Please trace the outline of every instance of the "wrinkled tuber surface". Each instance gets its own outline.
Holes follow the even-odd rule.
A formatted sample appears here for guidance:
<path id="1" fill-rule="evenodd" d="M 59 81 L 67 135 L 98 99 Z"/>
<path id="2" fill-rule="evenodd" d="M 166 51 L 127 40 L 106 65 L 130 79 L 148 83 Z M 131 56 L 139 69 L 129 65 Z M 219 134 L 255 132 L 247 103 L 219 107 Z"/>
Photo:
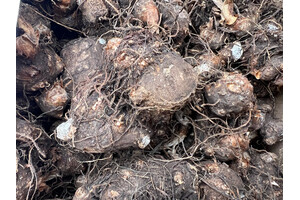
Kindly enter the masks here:
<path id="1" fill-rule="evenodd" d="M 100 70 L 103 64 L 102 51 L 102 46 L 96 39 L 92 38 L 79 38 L 71 41 L 65 45 L 61 52 L 61 56 L 65 64 L 65 70 L 63 75 L 64 77 L 64 84 L 67 91 L 69 92 L 73 90 L 73 88 L 80 84 L 83 84 L 91 78 L 94 74 Z"/>
<path id="2" fill-rule="evenodd" d="M 196 76 L 191 65 L 186 62 L 177 54 L 169 49 L 159 41 L 147 41 L 148 45 L 146 47 L 144 39 L 140 36 L 137 36 L 138 31 L 128 35 L 122 39 L 116 38 L 109 40 L 105 48 L 107 54 L 111 59 L 115 67 L 122 72 L 122 70 L 131 69 L 133 70 L 131 83 L 128 87 L 133 87 L 130 91 L 129 96 L 133 103 L 141 107 L 151 107 L 164 110 L 173 109 L 174 107 L 183 106 L 184 102 L 194 93 L 197 85 Z M 161 50 L 161 53 L 156 52 Z"/>
<path id="3" fill-rule="evenodd" d="M 260 133 L 263 137 L 263 141 L 268 145 L 272 145 L 279 141 L 282 139 L 283 133 L 283 121 L 280 119 L 275 119 L 271 117 L 268 117 L 265 122 L 261 129 L 260 128 Z"/>
<path id="4" fill-rule="evenodd" d="M 33 58 L 36 54 L 38 50 L 39 40 L 39 33 L 36 32 L 30 24 L 26 22 L 24 18 L 20 17 L 18 19 L 18 28 L 23 30 L 24 32 L 25 33 L 16 38 L 16 45 L 17 55 L 19 55 L 23 56 L 27 58 Z"/>
<path id="5" fill-rule="evenodd" d="M 243 182 L 236 172 L 231 169 L 224 162 L 223 164 L 210 161 L 207 161 L 200 163 L 201 169 L 203 174 L 201 178 L 202 182 L 199 186 L 202 198 L 207 200 L 218 199 L 226 200 L 227 199 L 237 199 L 242 198 L 245 190 L 245 187 Z"/>
<path id="6" fill-rule="evenodd" d="M 28 58 L 33 58 L 38 51 L 39 44 L 48 44 L 52 43 L 52 32 L 50 28 L 50 21 L 42 17 L 39 13 L 38 9 L 28 4 L 21 2 L 20 4 L 18 20 L 17 29 L 17 42 L 16 40 L 17 48 L 17 55 L 22 55 Z"/>
<path id="7" fill-rule="evenodd" d="M 90 199 L 94 198 L 105 199 L 182 199 L 197 199 L 197 184 L 198 186 L 197 168 L 185 161 L 172 161 L 164 162 L 164 160 L 147 158 L 147 159 L 136 158 L 126 162 L 120 166 L 112 165 L 111 169 L 103 173 L 94 180 L 92 184 L 85 184 L 77 190 L 73 200 L 82 199 Z M 105 178 L 106 182 L 102 182 Z M 97 184 L 97 187 L 92 186 Z"/>
<path id="8" fill-rule="evenodd" d="M 206 86 L 205 91 L 205 95 L 207 99 L 208 103 L 213 104 L 210 108 L 216 115 L 220 116 L 224 116 L 229 115 L 233 113 L 237 114 L 244 111 L 247 111 L 253 108 L 254 95 L 253 94 L 253 87 L 246 77 L 241 74 L 228 73 L 230 74 L 225 74 L 222 78 L 217 81 Z"/>
<path id="9" fill-rule="evenodd" d="M 222 33 L 215 30 L 213 26 L 213 20 L 214 19 L 210 18 L 208 23 L 200 27 L 200 35 L 199 35 L 201 39 L 208 43 L 209 47 L 212 49 L 216 49 L 222 46 L 226 37 L 225 33 Z"/>
<path id="10" fill-rule="evenodd" d="M 181 43 L 185 37 L 189 34 L 189 26 L 191 23 L 190 18 L 188 13 L 182 5 L 183 4 L 179 1 L 173 0 L 169 1 L 161 0 L 156 2 L 159 10 L 162 15 L 161 24 L 162 22 L 162 27 L 167 30 L 168 36 L 168 37 L 172 37 L 175 38 L 178 43 Z"/>
<path id="11" fill-rule="evenodd" d="M 89 159 L 89 156 L 86 154 L 74 151 L 72 151 L 63 147 L 56 147 L 51 149 L 51 157 L 52 161 L 56 168 L 63 176 L 70 175 L 79 174 L 81 173 L 85 170 L 86 166 L 81 162 Z"/>
<path id="12" fill-rule="evenodd" d="M 93 23 L 97 22 L 100 18 L 105 16 L 107 14 L 108 10 L 106 6 L 103 1 L 104 0 L 88 0 L 80 1 L 82 0 L 77 0 L 77 3 L 82 13 L 83 17 L 83 19 L 87 21 L 87 23 Z"/>
<path id="13" fill-rule="evenodd" d="M 282 176 L 279 171 L 277 161 L 278 157 L 273 153 L 267 152 L 263 152 L 259 153 L 253 149 L 250 151 L 251 159 L 251 164 L 252 166 L 249 170 L 247 176 L 243 179 L 245 179 L 245 184 L 248 188 L 249 194 L 248 192 L 247 198 L 252 199 L 282 199 L 283 192 L 282 187 L 283 182 L 282 181 Z"/>
<path id="14" fill-rule="evenodd" d="M 57 135 L 62 135 L 61 139 L 70 142 L 71 145 L 78 149 L 91 153 L 101 153 L 109 151 L 122 149 L 130 147 L 137 147 L 144 148 L 150 143 L 150 137 L 147 130 L 137 127 L 131 127 L 132 119 L 129 111 L 126 113 L 121 110 L 113 111 L 109 110 L 109 106 L 105 100 L 105 95 L 103 95 L 97 91 L 91 91 L 90 84 L 77 89 L 77 94 L 72 98 L 71 105 L 70 119 L 67 123 L 66 128 L 62 129 L 57 128 Z M 99 83 L 101 85 L 101 78 Z"/>
<path id="15" fill-rule="evenodd" d="M 29 197 L 31 193 L 32 194 L 34 186 L 34 180 L 32 180 L 32 176 L 29 165 L 28 165 L 24 162 L 20 162 L 17 164 L 16 183 L 16 199 L 19 200 L 26 199 L 26 198 L 29 192 Z"/>
<path id="16" fill-rule="evenodd" d="M 283 60 L 282 56 L 276 55 L 274 56 L 273 56 L 266 62 L 264 66 L 259 69 L 254 69 L 252 73 L 256 78 L 262 80 L 266 81 L 270 81 L 274 79 L 277 76 L 281 74 L 282 74 L 283 68 Z"/>
<path id="17" fill-rule="evenodd" d="M 56 82 L 48 89 L 47 87 L 45 90 L 41 95 L 36 98 L 37 103 L 43 112 L 44 112 L 48 115 L 57 118 L 61 118 L 63 114 L 65 108 L 68 101 L 68 95 L 67 93 L 60 82 Z"/>
<path id="18" fill-rule="evenodd" d="M 54 50 L 48 47 L 40 47 L 40 48 L 36 56 L 32 60 L 28 60 L 17 56 L 16 74 L 17 82 L 17 89 L 22 90 L 24 89 L 28 91 L 35 91 L 39 89 L 44 88 L 50 85 L 63 70 L 64 64 L 60 57 L 56 54 Z"/>
<path id="19" fill-rule="evenodd" d="M 42 131 L 40 128 L 33 124 L 28 121 L 23 120 L 18 118 L 16 118 L 16 139 L 22 141 L 28 142 L 31 143 L 33 142 L 41 136 L 42 132 Z"/>
<path id="20" fill-rule="evenodd" d="M 168 53 L 156 59 L 160 61 L 160 65 L 154 65 L 153 68 L 148 68 L 149 70 L 145 72 L 135 88 L 130 92 L 130 99 L 136 104 L 144 106 L 150 106 L 157 107 L 161 109 L 171 109 L 177 106 L 181 106 L 183 102 L 187 100 L 195 90 L 196 86 L 196 77 L 193 71 L 191 66 L 174 53 Z"/>
<path id="21" fill-rule="evenodd" d="M 156 32 L 158 29 L 159 15 L 159 11 L 154 1 L 152 0 L 138 0 L 135 2 L 134 9 L 134 15 L 138 18 L 143 22 L 147 24 L 153 32 Z"/>
<path id="22" fill-rule="evenodd" d="M 76 13 L 77 5 L 76 0 L 52 0 L 51 3 L 53 9 L 54 15 L 54 20 L 58 21 L 58 22 L 70 27 L 75 27 L 77 28 L 81 22 L 81 18 L 80 20 L 81 15 L 77 12 Z"/>
<path id="23" fill-rule="evenodd" d="M 212 156 L 217 158 L 218 160 L 223 161 L 227 161 L 242 157 L 243 152 L 247 150 L 249 147 L 249 143 L 250 141 L 246 134 L 234 134 L 230 135 L 224 136 L 218 139 L 214 139 L 208 143 L 206 147 L 204 147 L 204 153 L 208 156 Z"/>

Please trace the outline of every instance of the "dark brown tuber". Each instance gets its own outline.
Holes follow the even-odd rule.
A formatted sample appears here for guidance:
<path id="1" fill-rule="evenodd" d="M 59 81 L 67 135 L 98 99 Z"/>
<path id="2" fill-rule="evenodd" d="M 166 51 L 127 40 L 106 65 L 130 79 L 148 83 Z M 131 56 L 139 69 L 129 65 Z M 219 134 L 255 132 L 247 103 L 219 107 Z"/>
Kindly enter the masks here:
<path id="1" fill-rule="evenodd" d="M 198 183 L 197 168 L 185 161 L 172 161 L 164 162 L 164 160 L 156 159 L 135 158 L 124 163 L 121 167 L 117 168 L 113 165 L 111 170 L 105 172 L 95 179 L 94 183 L 90 184 L 86 184 L 77 190 L 73 199 L 90 199 L 97 195 L 101 199 L 129 199 L 133 198 L 138 199 L 157 199 L 155 198 L 164 199 L 168 199 L 171 195 L 176 199 L 182 199 L 186 198 L 197 199 L 197 187 Z M 113 174 L 104 182 L 102 184 L 97 184 L 98 182 L 111 173 Z M 97 183 L 96 187 L 92 186 Z"/>
<path id="2" fill-rule="evenodd" d="M 241 74 L 229 73 L 224 75 L 222 78 L 217 81 L 206 86 L 205 91 L 205 95 L 208 103 L 212 104 L 210 108 L 216 115 L 220 116 L 224 116 L 232 114 L 237 114 L 242 112 L 251 110 L 253 107 L 254 96 L 253 93 L 253 87 L 246 77 Z"/>

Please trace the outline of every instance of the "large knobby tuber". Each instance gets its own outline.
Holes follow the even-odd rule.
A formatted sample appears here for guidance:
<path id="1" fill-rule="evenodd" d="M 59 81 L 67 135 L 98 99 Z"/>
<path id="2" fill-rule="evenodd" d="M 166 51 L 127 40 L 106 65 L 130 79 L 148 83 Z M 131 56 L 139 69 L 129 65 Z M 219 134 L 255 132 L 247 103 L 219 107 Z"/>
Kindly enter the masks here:
<path id="1" fill-rule="evenodd" d="M 242 112 L 251 110 L 253 107 L 254 96 L 253 93 L 253 87 L 246 77 L 241 74 L 235 73 L 225 73 L 224 76 L 217 81 L 210 84 L 206 86 L 205 91 L 205 95 L 208 103 L 212 104 L 210 108 L 212 112 L 219 116 L 226 116 L 232 114 L 237 114 Z"/>
<path id="2" fill-rule="evenodd" d="M 249 143 L 250 141 L 246 134 L 240 134 L 234 133 L 236 134 L 227 135 L 222 137 L 218 139 L 215 138 L 205 145 L 204 150 L 205 155 L 210 156 L 216 157 L 218 160 L 222 161 L 226 161 L 233 160 L 237 158 L 241 158 L 244 151 L 246 151 L 249 147 Z"/>
<path id="3" fill-rule="evenodd" d="M 243 182 L 236 172 L 231 169 L 224 162 L 223 164 L 211 161 L 205 161 L 200 163 L 201 169 L 203 174 L 201 178 L 202 182 L 199 186 L 202 198 L 207 200 L 218 199 L 226 200 L 229 199 L 237 199 L 242 198 L 245 191 L 245 187 Z"/>
<path id="4" fill-rule="evenodd" d="M 171 198 L 178 199 L 197 199 L 197 187 L 198 183 L 197 168 L 191 164 L 185 161 L 167 161 L 158 159 L 144 158 L 136 158 L 124 162 L 121 167 L 114 166 L 108 171 L 101 173 L 101 175 L 97 177 L 93 177 L 94 180 L 91 184 L 87 183 L 79 188 L 76 192 L 73 200 L 98 198 L 101 199 L 159 199 L 167 199 Z M 102 179 L 106 179 L 105 183 Z"/>

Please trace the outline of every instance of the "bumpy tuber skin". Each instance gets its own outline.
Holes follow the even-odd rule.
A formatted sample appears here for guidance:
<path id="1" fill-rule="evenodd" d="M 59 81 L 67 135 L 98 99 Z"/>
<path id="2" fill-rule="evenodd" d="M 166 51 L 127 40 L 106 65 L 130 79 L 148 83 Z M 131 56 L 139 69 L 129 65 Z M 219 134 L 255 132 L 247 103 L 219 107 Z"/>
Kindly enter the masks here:
<path id="1" fill-rule="evenodd" d="M 249 199 L 282 199 L 283 192 L 282 189 L 282 177 L 278 168 L 279 167 L 277 161 L 278 157 L 274 153 L 266 152 L 258 153 L 255 149 L 251 149 L 249 153 L 251 157 L 251 167 L 245 177 L 244 183 L 251 189 L 247 195 Z"/>
<path id="2" fill-rule="evenodd" d="M 122 164 L 122 167 L 117 168 L 114 166 L 109 170 L 107 170 L 98 177 L 90 184 L 86 184 L 77 190 L 73 199 L 91 199 L 96 196 L 100 199 L 158 199 L 169 199 L 171 195 L 175 199 L 197 199 L 197 187 L 198 183 L 197 168 L 185 161 L 172 161 L 164 162 L 164 160 L 155 160 L 150 158 L 146 159 L 134 158 Z M 106 181 L 102 182 L 104 177 Z M 98 184 L 100 180 L 102 184 Z"/>
<path id="3" fill-rule="evenodd" d="M 250 140 L 247 136 L 246 134 L 231 134 L 233 135 L 224 136 L 218 139 L 214 139 L 207 144 L 204 148 L 204 151 L 205 155 L 214 157 L 221 161 L 228 161 L 233 160 L 237 158 L 241 158 L 244 151 L 245 151 L 249 148 L 249 144 Z"/>
<path id="4" fill-rule="evenodd" d="M 196 80 L 196 76 L 193 72 L 192 66 L 185 62 L 181 57 L 176 54 L 172 53 L 167 53 L 155 59 L 160 60 L 160 64 L 152 67 L 148 67 L 149 70 L 144 73 L 137 85 L 130 93 L 130 99 L 136 104 L 143 106 L 152 106 L 164 110 L 171 109 L 182 105 L 195 91 L 197 82 Z"/>
<path id="5" fill-rule="evenodd" d="M 37 193 L 38 192 L 48 191 L 50 188 L 46 183 L 46 181 L 49 177 L 49 172 L 42 173 L 39 169 L 34 167 L 33 164 L 20 158 L 20 159 L 17 164 L 16 181 L 16 200 L 33 199 Z"/>
<path id="6" fill-rule="evenodd" d="M 17 57 L 16 77 L 17 79 L 17 89 L 21 90 L 21 91 L 25 88 L 26 91 L 35 91 L 39 89 L 44 88 L 48 86 L 56 79 L 59 74 L 63 71 L 64 65 L 61 59 L 55 52 L 53 49 L 46 47 L 40 47 L 40 48 L 36 56 L 31 60 L 24 59 L 20 57 Z"/>
<path id="7" fill-rule="evenodd" d="M 264 124 L 260 130 L 260 135 L 262 135 L 264 143 L 265 143 L 268 145 L 272 145 L 281 140 L 283 135 L 283 123 L 282 119 L 276 119 L 270 116 L 268 116 Z"/>
<path id="8" fill-rule="evenodd" d="M 81 15 L 77 12 L 76 11 L 77 5 L 76 0 L 52 0 L 51 2 L 53 10 L 54 16 L 53 15 L 54 20 L 66 26 L 74 28 L 75 27 L 76 29 L 81 22 Z"/>
<path id="9" fill-rule="evenodd" d="M 38 14 L 39 10 L 34 7 L 21 1 L 20 4 L 19 12 L 18 23 L 17 35 L 20 34 L 17 38 L 17 52 L 19 56 L 22 51 L 18 53 L 18 40 L 22 40 L 20 41 L 27 43 L 27 47 L 32 49 L 33 47 L 37 48 L 39 44 L 45 44 L 52 43 L 52 31 L 50 30 L 51 24 L 50 26 L 50 21 L 44 18 Z M 30 53 L 30 56 L 22 54 L 22 55 L 32 59 L 35 55 Z M 24 48 L 23 51 L 29 51 L 29 49 Z M 29 42 L 32 47 L 29 46 Z"/>
<path id="10" fill-rule="evenodd" d="M 16 45 L 17 55 L 19 55 L 23 56 L 27 58 L 33 58 L 36 54 L 38 50 L 39 40 L 39 33 L 33 29 L 33 28 L 30 24 L 26 22 L 24 18 L 20 17 L 18 19 L 18 28 L 24 31 L 25 33 L 20 36 L 16 38 Z"/>
<path id="11" fill-rule="evenodd" d="M 137 0 L 134 6 L 134 15 L 142 21 L 147 24 L 153 33 L 158 31 L 159 16 L 159 12 L 157 7 L 154 1 L 152 0 Z"/>
<path id="12" fill-rule="evenodd" d="M 113 114 L 107 115 L 106 110 L 108 105 L 104 98 L 106 97 L 98 93 L 99 92 L 93 91 L 90 95 L 88 84 L 87 86 L 79 88 L 76 95 L 72 98 L 70 114 L 70 119 L 68 126 L 63 129 L 57 129 L 56 131 L 58 135 L 66 135 L 59 138 L 70 143 L 69 144 L 76 148 L 89 153 L 102 153 L 132 147 L 144 149 L 150 142 L 150 135 L 148 131 L 142 128 L 135 126 L 129 127 L 129 121 L 131 116 L 129 112 L 127 113 L 119 112 L 119 114 Z"/>
<path id="13" fill-rule="evenodd" d="M 30 187 L 33 187 L 34 189 L 34 182 L 32 182 L 33 185 L 28 184 L 31 183 L 32 175 L 30 171 L 30 167 L 24 162 L 19 162 L 17 166 L 16 181 L 16 198 L 17 200 L 21 200 L 26 199 L 27 195 L 27 193 L 32 194 L 33 191 L 32 191 Z"/>
<path id="14" fill-rule="evenodd" d="M 65 64 L 65 70 L 63 75 L 64 79 L 63 81 L 67 92 L 71 92 L 73 89 L 73 87 L 77 87 L 80 83 L 83 84 L 88 80 L 96 73 L 100 70 L 103 64 L 103 60 L 102 53 L 103 46 L 94 38 L 80 38 L 71 41 L 65 45 L 61 52 L 61 56 Z"/>
<path id="15" fill-rule="evenodd" d="M 118 38 L 113 38 L 109 40 L 105 48 L 107 57 L 111 58 L 111 60 L 115 68 L 120 71 L 129 69 L 133 70 L 137 77 L 130 81 L 134 83 L 128 86 L 132 88 L 129 93 L 129 98 L 136 106 L 143 107 L 151 107 L 157 110 L 170 110 L 174 108 L 183 106 L 184 104 L 195 91 L 197 83 L 197 76 L 194 72 L 192 66 L 183 60 L 181 56 L 170 50 L 158 41 L 151 41 L 145 47 L 145 42 L 139 33 L 133 33 L 133 36 L 127 36 L 122 39 Z M 158 50 L 162 53 L 157 53 Z"/>
<path id="16" fill-rule="evenodd" d="M 244 184 L 242 180 L 237 173 L 228 167 L 225 163 L 221 164 L 216 162 L 210 161 L 204 161 L 199 164 L 201 167 L 203 174 L 202 182 L 199 187 L 200 187 L 201 197 L 206 200 L 219 199 L 225 200 L 230 199 L 238 199 L 242 197 L 242 194 L 245 189 Z"/>
<path id="17" fill-rule="evenodd" d="M 28 121 L 23 120 L 18 118 L 16 118 L 16 139 L 22 141 L 26 142 L 30 144 L 41 136 L 42 132 L 42 130 L 35 125 L 31 123 Z"/>
<path id="18" fill-rule="evenodd" d="M 166 29 L 168 36 L 173 38 L 180 44 L 189 33 L 189 26 L 191 23 L 189 15 L 185 9 L 181 4 L 183 3 L 175 0 L 168 1 L 162 0 L 160 0 L 156 2 L 159 10 L 162 15 L 162 21 L 161 23 L 163 28 Z"/>
<path id="19" fill-rule="evenodd" d="M 266 81 L 270 81 L 274 79 L 283 73 L 283 57 L 279 55 L 274 55 L 276 56 L 273 56 L 266 62 L 264 66 L 259 69 L 253 69 L 253 71 L 251 73 L 258 79 Z"/>
<path id="20" fill-rule="evenodd" d="M 84 161 L 89 160 L 89 156 L 86 154 L 74 151 L 75 150 L 72 151 L 66 148 L 62 147 L 58 146 L 60 147 L 56 147 L 52 148 L 50 153 L 51 157 L 51 162 L 55 165 L 55 169 L 63 176 L 67 176 L 82 173 L 85 169 L 85 165 L 81 162 Z"/>
<path id="21" fill-rule="evenodd" d="M 60 118 L 63 116 L 64 108 L 66 107 L 68 100 L 68 95 L 66 91 L 63 87 L 60 82 L 55 82 L 51 88 L 45 90 L 40 96 L 36 98 L 36 101 L 42 111 L 48 115 L 56 118 Z"/>
<path id="22" fill-rule="evenodd" d="M 210 108 L 212 112 L 219 116 L 226 116 L 232 114 L 237 114 L 242 112 L 247 111 L 253 108 L 254 95 L 253 94 L 253 87 L 246 77 L 241 74 L 231 73 L 226 73 L 222 78 L 217 81 L 206 86 L 205 91 L 205 95 L 208 103 L 213 104 Z"/>
<path id="23" fill-rule="evenodd" d="M 269 115 L 272 110 L 272 102 L 267 99 L 259 98 L 257 98 L 255 104 L 255 105 L 251 113 L 251 118 L 249 122 L 249 113 L 244 114 L 244 116 L 240 117 L 238 120 L 238 125 L 240 126 L 244 124 L 246 124 L 246 126 L 250 132 L 256 131 L 262 128 L 266 120 L 266 117 Z"/>
<path id="24" fill-rule="evenodd" d="M 77 0 L 77 3 L 82 13 L 83 17 L 83 19 L 89 23 L 96 23 L 99 19 L 100 18 L 105 16 L 108 12 L 108 10 L 106 6 L 103 1 L 104 0 L 87 0 L 81 1 L 83 0 Z"/>
<path id="25" fill-rule="evenodd" d="M 200 26 L 200 35 L 199 35 L 201 39 L 208 43 L 209 47 L 212 49 L 216 49 L 222 46 L 223 45 L 225 38 L 226 40 L 226 35 L 223 33 L 214 29 L 213 23 L 213 19 L 211 17 L 206 25 Z"/>

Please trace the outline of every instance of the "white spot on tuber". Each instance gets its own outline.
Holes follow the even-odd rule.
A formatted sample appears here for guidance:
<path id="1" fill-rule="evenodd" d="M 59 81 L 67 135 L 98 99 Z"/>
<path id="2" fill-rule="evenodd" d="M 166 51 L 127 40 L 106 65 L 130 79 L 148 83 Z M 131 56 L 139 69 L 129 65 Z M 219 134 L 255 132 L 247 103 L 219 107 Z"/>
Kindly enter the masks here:
<path id="1" fill-rule="evenodd" d="M 60 140 L 67 141 L 71 139 L 72 139 L 72 137 L 74 130 L 75 127 L 72 126 L 73 120 L 71 117 L 70 119 L 69 119 L 65 122 L 61 123 L 56 129 L 56 137 L 60 139 Z"/>
<path id="2" fill-rule="evenodd" d="M 211 66 L 210 66 L 206 63 L 199 65 L 194 68 L 194 69 L 198 75 L 202 74 L 204 72 L 209 72 L 211 70 Z"/>
<path id="3" fill-rule="evenodd" d="M 280 29 L 276 26 L 276 25 L 269 23 L 267 26 L 269 31 L 276 31 Z"/>
<path id="4" fill-rule="evenodd" d="M 235 61 L 236 61 L 242 57 L 243 51 L 242 47 L 240 42 L 236 42 L 232 48 L 231 50 L 232 56 L 234 60 Z"/>
<path id="5" fill-rule="evenodd" d="M 106 40 L 102 38 L 99 38 L 98 41 L 100 44 L 105 45 L 106 44 Z"/>
<path id="6" fill-rule="evenodd" d="M 149 144 L 151 140 L 150 141 L 150 137 L 151 136 L 147 135 L 143 137 L 142 140 L 143 141 L 138 141 L 138 144 L 139 148 L 143 149 Z"/>

